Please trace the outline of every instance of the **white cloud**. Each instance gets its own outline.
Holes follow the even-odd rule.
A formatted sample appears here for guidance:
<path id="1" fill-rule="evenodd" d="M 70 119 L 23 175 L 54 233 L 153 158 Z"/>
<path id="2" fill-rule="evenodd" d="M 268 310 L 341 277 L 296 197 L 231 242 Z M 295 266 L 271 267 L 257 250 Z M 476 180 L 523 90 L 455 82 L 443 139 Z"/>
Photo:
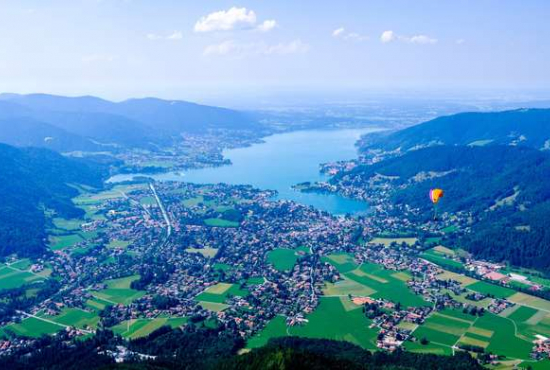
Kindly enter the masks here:
<path id="1" fill-rule="evenodd" d="M 403 35 L 397 35 L 394 31 L 388 30 L 389 31 L 384 31 L 380 37 L 380 41 L 383 43 L 389 43 L 395 41 L 400 41 L 413 44 L 434 44 L 438 42 L 438 40 L 429 36 L 420 34 L 420 35 L 407 36 Z"/>
<path id="2" fill-rule="evenodd" d="M 345 28 L 344 27 L 340 27 L 340 28 L 334 30 L 332 34 L 333 37 L 337 38 L 341 38 L 345 40 L 362 41 L 368 40 L 368 36 L 364 36 L 359 34 L 360 33 L 352 32 L 346 32 Z"/>
<path id="3" fill-rule="evenodd" d="M 456 42 L 456 44 L 461 45 L 465 43 L 467 41 L 464 39 L 457 39 Z"/>
<path id="4" fill-rule="evenodd" d="M 172 40 L 179 40 L 183 38 L 183 36 L 182 32 L 178 31 L 174 31 L 173 33 L 167 36 L 167 39 Z"/>
<path id="5" fill-rule="evenodd" d="M 153 41 L 158 40 L 179 40 L 183 38 L 183 35 L 181 31 L 174 31 L 170 34 L 166 35 L 166 36 L 153 33 L 146 34 L 146 38 Z"/>
<path id="6" fill-rule="evenodd" d="M 229 40 L 218 44 L 207 46 L 204 51 L 204 56 L 210 56 L 217 55 L 224 56 L 231 55 L 239 58 L 256 55 L 281 55 L 305 53 L 309 50 L 309 46 L 300 40 L 295 40 L 288 43 L 282 43 L 271 45 L 262 42 L 244 43 L 240 43 L 233 40 Z"/>
<path id="7" fill-rule="evenodd" d="M 351 32 L 344 36 L 344 39 L 347 40 L 360 41 L 364 41 L 368 40 L 368 36 L 364 36 L 354 32 Z"/>
<path id="8" fill-rule="evenodd" d="M 345 28 L 341 27 L 339 28 L 334 30 L 332 34 L 333 37 L 338 37 L 340 36 L 345 32 Z"/>
<path id="9" fill-rule="evenodd" d="M 309 45 L 305 44 L 300 40 L 295 40 L 289 43 L 280 43 L 276 45 L 270 46 L 264 51 L 264 54 L 287 54 L 302 53 L 306 53 L 309 49 Z"/>
<path id="10" fill-rule="evenodd" d="M 425 35 L 415 35 L 411 37 L 407 39 L 407 38 L 404 39 L 405 41 L 416 44 L 433 44 L 437 43 L 438 40 L 434 38 L 431 38 Z"/>
<path id="11" fill-rule="evenodd" d="M 256 15 L 254 11 L 243 8 L 233 7 L 226 11 L 220 11 L 214 12 L 200 18 L 196 23 L 194 27 L 194 31 L 199 33 L 201 32 L 224 31 L 228 31 L 236 29 L 248 29 L 253 28 L 257 20 Z"/>
<path id="12" fill-rule="evenodd" d="M 265 20 L 263 23 L 258 26 L 258 30 L 262 32 L 266 32 L 270 31 L 276 27 L 277 27 L 277 22 L 274 20 Z"/>
<path id="13" fill-rule="evenodd" d="M 386 43 L 388 43 L 394 41 L 396 38 L 396 36 L 394 32 L 390 30 L 383 32 L 380 38 L 381 42 Z"/>
<path id="14" fill-rule="evenodd" d="M 162 36 L 152 33 L 150 33 L 146 35 L 147 39 L 152 40 L 157 40 L 162 38 Z"/>

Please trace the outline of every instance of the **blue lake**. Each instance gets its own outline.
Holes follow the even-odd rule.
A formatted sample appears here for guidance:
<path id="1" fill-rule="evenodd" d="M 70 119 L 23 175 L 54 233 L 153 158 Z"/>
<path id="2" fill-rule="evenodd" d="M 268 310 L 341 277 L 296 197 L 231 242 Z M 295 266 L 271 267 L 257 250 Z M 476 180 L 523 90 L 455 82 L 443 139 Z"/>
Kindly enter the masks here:
<path id="1" fill-rule="evenodd" d="M 278 191 L 278 199 L 292 200 L 303 204 L 310 205 L 334 214 L 360 214 L 368 212 L 368 205 L 364 202 L 352 200 L 341 196 L 299 192 L 292 189 L 292 185 L 308 181 L 314 182 L 327 179 L 318 171 L 321 163 L 354 158 L 358 155 L 355 144 L 362 134 L 375 131 L 377 129 L 344 129 L 340 130 L 317 130 L 299 131 L 274 135 L 264 138 L 264 143 L 257 144 L 244 148 L 225 150 L 223 155 L 231 160 L 232 165 L 227 166 L 193 170 L 188 170 L 182 173 L 166 173 L 147 176 L 159 181 L 181 181 L 199 183 L 249 184 L 262 189 L 269 189 Z M 131 179 L 135 175 L 118 175 L 110 179 L 112 183 Z"/>

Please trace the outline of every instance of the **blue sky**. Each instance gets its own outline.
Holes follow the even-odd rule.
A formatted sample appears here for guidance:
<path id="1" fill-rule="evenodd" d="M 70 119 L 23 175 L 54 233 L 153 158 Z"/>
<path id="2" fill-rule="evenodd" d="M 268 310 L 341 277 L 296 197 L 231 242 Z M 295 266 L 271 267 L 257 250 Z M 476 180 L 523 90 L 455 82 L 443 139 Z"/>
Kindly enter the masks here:
<path id="1" fill-rule="evenodd" d="M 153 96 L 198 100 L 248 91 L 307 91 L 419 89 L 546 89 L 550 83 L 550 0 L 466 0 L 458 1 L 426 0 L 336 0 L 258 0 L 254 1 L 196 0 L 0 0 L 0 90 L 14 92 L 47 92 L 71 95 L 92 94 L 114 99 L 138 96 Z"/>

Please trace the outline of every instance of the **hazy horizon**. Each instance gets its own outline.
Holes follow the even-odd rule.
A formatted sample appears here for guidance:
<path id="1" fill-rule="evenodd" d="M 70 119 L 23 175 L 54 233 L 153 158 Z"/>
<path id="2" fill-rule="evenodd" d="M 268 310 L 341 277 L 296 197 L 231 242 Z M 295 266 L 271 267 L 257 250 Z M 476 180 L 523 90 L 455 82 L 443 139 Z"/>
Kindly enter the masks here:
<path id="1" fill-rule="evenodd" d="M 73 96 L 92 95 L 112 100 L 149 96 L 230 105 L 237 100 L 310 93 L 330 99 L 355 92 L 406 91 L 439 92 L 514 91 L 517 95 L 543 91 L 545 97 L 550 78 L 546 62 L 550 57 L 550 47 L 544 42 L 550 35 L 550 27 L 546 21 L 550 3 L 541 0 L 526 2 L 488 0 L 481 2 L 442 3 L 425 0 L 415 2 L 413 7 L 408 1 L 347 1 L 337 4 L 327 1 L 306 1 L 299 3 L 284 3 L 215 1 L 205 2 L 162 0 L 153 3 L 141 0 L 61 0 L 46 2 L 25 0 L 17 2 L 0 1 L 3 10 L 0 16 L 0 75 L 2 91 L 20 93 L 48 93 Z"/>

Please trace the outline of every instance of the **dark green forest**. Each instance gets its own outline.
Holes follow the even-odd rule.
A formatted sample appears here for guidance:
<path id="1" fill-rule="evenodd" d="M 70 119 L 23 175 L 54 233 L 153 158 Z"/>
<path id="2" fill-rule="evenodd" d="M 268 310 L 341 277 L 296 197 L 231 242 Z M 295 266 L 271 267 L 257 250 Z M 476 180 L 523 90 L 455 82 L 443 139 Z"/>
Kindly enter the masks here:
<path id="1" fill-rule="evenodd" d="M 432 216 L 432 205 L 428 198 L 429 189 L 436 187 L 444 189 L 446 195 L 438 205 L 438 212 L 451 215 L 460 212 L 470 213 L 476 221 L 471 232 L 452 239 L 455 245 L 466 248 L 478 257 L 499 261 L 507 261 L 514 265 L 550 271 L 550 234 L 546 225 L 550 224 L 550 170 L 550 153 L 525 147 L 499 145 L 479 147 L 457 146 L 436 146 L 409 152 L 402 156 L 393 158 L 368 166 L 360 166 L 331 180 L 345 184 L 363 184 L 377 174 L 396 177 L 391 182 L 396 190 L 390 196 L 391 201 L 400 204 L 408 204 L 419 210 L 419 221 L 428 221 Z M 422 179 L 414 178 L 419 173 L 432 174 Z M 503 202 L 508 197 L 509 203 Z"/>
<path id="2" fill-rule="evenodd" d="M 71 185 L 81 184 L 99 188 L 106 173 L 102 166 L 69 159 L 49 150 L 33 148 L 18 149 L 4 144 L 0 144 L 0 257 L 15 253 L 21 256 L 38 256 L 44 252 L 46 237 L 46 219 L 44 214 L 45 210 L 52 210 L 62 217 L 71 218 L 82 216 L 83 211 L 75 207 L 71 199 L 79 194 L 78 189 Z"/>
<path id="3" fill-rule="evenodd" d="M 19 370 L 26 369 L 76 369 L 80 370 L 103 369 L 175 369 L 212 370 L 217 369 L 232 370 L 327 369 L 388 370 L 396 369 L 449 370 L 471 370 L 482 369 L 478 362 L 465 352 L 459 352 L 454 356 L 442 356 L 410 353 L 399 351 L 392 353 L 378 352 L 372 353 L 350 343 L 330 340 L 297 338 L 284 338 L 272 339 L 266 346 L 242 355 L 236 354 L 244 344 L 241 338 L 227 330 L 205 328 L 190 326 L 185 329 L 160 328 L 147 337 L 127 343 L 109 331 L 100 331 L 94 337 L 84 340 L 71 340 L 63 333 L 55 337 L 44 337 L 37 341 L 33 347 L 0 359 L 0 368 Z M 108 353 L 121 344 L 136 353 L 156 355 L 156 359 L 140 360 L 137 355 L 122 364 L 117 364 Z"/>
<path id="4" fill-rule="evenodd" d="M 482 142 L 487 145 L 502 145 L 512 144 L 540 149 L 545 148 L 550 137 L 550 109 L 519 109 L 510 111 L 478 113 L 470 112 L 440 117 L 409 128 L 394 132 L 369 135 L 362 140 L 361 147 L 364 151 L 371 149 L 394 150 L 398 148 L 403 152 L 411 149 L 428 145 L 468 145 Z"/>

